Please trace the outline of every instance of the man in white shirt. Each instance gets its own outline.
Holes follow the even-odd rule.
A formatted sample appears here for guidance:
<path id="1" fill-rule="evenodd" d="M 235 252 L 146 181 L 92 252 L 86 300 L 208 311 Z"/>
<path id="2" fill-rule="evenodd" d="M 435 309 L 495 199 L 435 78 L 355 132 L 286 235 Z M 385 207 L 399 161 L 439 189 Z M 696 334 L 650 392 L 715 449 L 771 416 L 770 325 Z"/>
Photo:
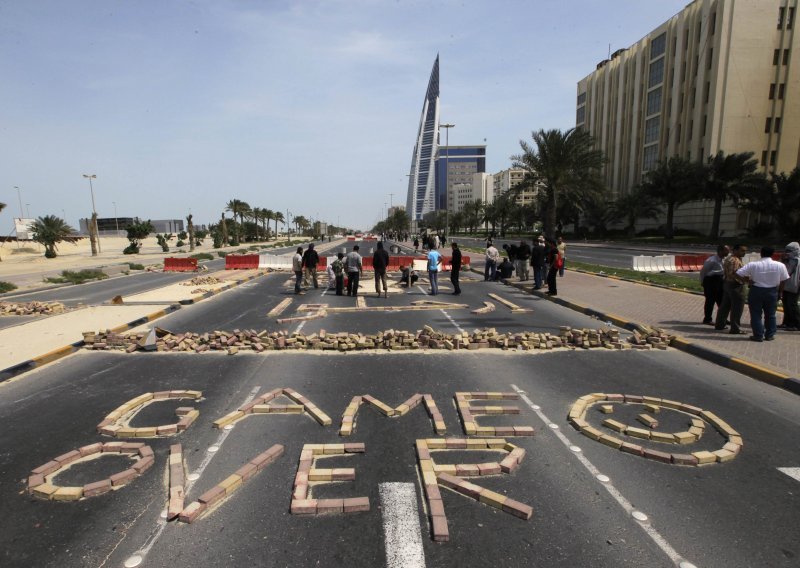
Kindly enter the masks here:
<path id="1" fill-rule="evenodd" d="M 776 313 L 778 300 L 785 282 L 789 277 L 786 267 L 783 263 L 772 260 L 774 248 L 766 246 L 761 248 L 761 259 L 750 263 L 735 271 L 738 276 L 747 278 L 751 285 L 748 297 L 748 304 L 750 312 L 751 324 L 753 334 L 749 339 L 757 342 L 774 340 L 777 329 Z"/>
<path id="2" fill-rule="evenodd" d="M 485 255 L 485 262 L 484 281 L 495 281 L 497 266 L 499 259 L 499 251 L 489 240 Z"/>

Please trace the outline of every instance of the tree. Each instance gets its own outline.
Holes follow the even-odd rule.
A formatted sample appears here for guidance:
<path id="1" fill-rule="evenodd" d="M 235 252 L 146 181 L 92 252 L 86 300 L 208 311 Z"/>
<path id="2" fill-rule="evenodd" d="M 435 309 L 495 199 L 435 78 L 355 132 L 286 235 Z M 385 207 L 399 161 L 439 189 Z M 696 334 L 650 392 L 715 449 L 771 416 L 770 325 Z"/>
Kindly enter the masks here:
<path id="1" fill-rule="evenodd" d="M 45 258 L 55 258 L 57 255 L 57 244 L 63 241 L 74 242 L 78 240 L 78 237 L 73 237 L 74 229 L 70 226 L 62 219 L 52 215 L 38 218 L 32 225 L 33 241 L 37 242 L 45 247 Z"/>
<path id="2" fill-rule="evenodd" d="M 721 151 L 714 156 L 709 156 L 704 169 L 704 176 L 701 192 L 703 198 L 714 202 L 714 206 L 711 229 L 709 235 L 712 240 L 718 238 L 722 204 L 729 199 L 737 203 L 742 195 L 757 193 L 766 189 L 768 183 L 765 175 L 757 171 L 759 166 L 757 160 L 753 159 L 753 152 L 725 154 Z"/>
<path id="3" fill-rule="evenodd" d="M 631 192 L 625 195 L 620 196 L 611 205 L 611 218 L 612 222 L 626 221 L 625 229 L 629 237 L 635 236 L 636 230 L 635 226 L 638 219 L 658 219 L 662 209 L 654 203 L 653 197 L 644 192 L 640 185 Z"/>
<path id="4" fill-rule="evenodd" d="M 6 206 L 6 204 L 4 203 L 0 203 L 0 212 L 2 212 Z"/>
<path id="5" fill-rule="evenodd" d="M 308 227 L 310 227 L 310 223 L 304 216 L 300 215 L 294 217 L 294 222 L 296 229 L 300 231 L 305 232 Z"/>
<path id="6" fill-rule="evenodd" d="M 227 224 L 224 213 L 221 213 L 220 229 L 219 233 L 222 239 L 221 246 L 229 246 L 229 239 L 227 227 Z M 216 244 L 215 243 L 215 248 L 218 248 Z"/>
<path id="7" fill-rule="evenodd" d="M 285 220 L 283 215 L 281 211 L 276 211 L 273 216 L 273 218 L 275 221 L 275 232 L 276 238 L 277 240 L 278 230 L 278 221 L 285 225 Z"/>
<path id="8" fill-rule="evenodd" d="M 740 208 L 760 213 L 771 217 L 780 236 L 789 239 L 796 239 L 800 231 L 800 168 L 796 168 L 787 175 L 786 173 L 773 174 L 768 184 L 763 189 L 749 188 L 745 190 L 739 203 Z"/>
<path id="9" fill-rule="evenodd" d="M 655 168 L 647 173 L 641 185 L 643 193 L 652 197 L 662 204 L 666 206 L 667 212 L 665 227 L 665 238 L 669 240 L 673 238 L 673 226 L 674 212 L 676 207 L 692 199 L 696 189 L 702 183 L 703 171 L 702 164 L 693 163 L 679 156 L 674 156 L 660 162 Z"/>
<path id="10" fill-rule="evenodd" d="M 566 199 L 584 192 L 592 192 L 601 191 L 603 187 L 599 172 L 605 160 L 602 151 L 593 149 L 594 139 L 586 130 L 572 128 L 565 131 L 553 130 L 541 130 L 532 133 L 533 146 L 520 139 L 522 153 L 511 157 L 514 167 L 521 168 L 526 172 L 527 183 L 536 183 L 542 188 L 540 194 L 544 207 L 544 233 L 552 238 L 555 238 L 556 214 L 559 200 Z"/>
<path id="11" fill-rule="evenodd" d="M 268 226 L 270 221 L 275 218 L 275 212 L 269 209 L 263 208 L 261 209 L 262 215 L 263 226 L 264 232 L 264 239 L 269 241 L 269 230 Z"/>
<path id="12" fill-rule="evenodd" d="M 240 220 L 239 224 L 243 226 L 244 222 L 244 217 L 250 210 L 250 206 L 245 202 L 237 199 L 233 199 L 227 203 L 225 210 L 232 213 L 234 218 L 234 247 L 240 243 L 240 227 L 236 225 L 235 219 L 238 216 Z"/>
<path id="13" fill-rule="evenodd" d="M 163 234 L 156 234 L 157 243 L 161 246 L 163 252 L 169 252 L 169 247 L 168 242 L 175 236 L 170 233 L 165 233 Z"/>
<path id="14" fill-rule="evenodd" d="M 150 233 L 154 231 L 154 228 L 150 220 L 142 222 L 137 219 L 134 223 L 129 224 L 126 229 L 127 233 L 127 238 L 129 241 L 129 245 L 123 251 L 124 254 L 138 254 L 141 246 L 141 241 L 145 239 Z"/>
<path id="15" fill-rule="evenodd" d="M 473 201 L 467 201 L 464 205 L 462 210 L 464 215 L 464 221 L 467 228 L 474 234 L 483 217 L 485 205 L 479 198 Z"/>

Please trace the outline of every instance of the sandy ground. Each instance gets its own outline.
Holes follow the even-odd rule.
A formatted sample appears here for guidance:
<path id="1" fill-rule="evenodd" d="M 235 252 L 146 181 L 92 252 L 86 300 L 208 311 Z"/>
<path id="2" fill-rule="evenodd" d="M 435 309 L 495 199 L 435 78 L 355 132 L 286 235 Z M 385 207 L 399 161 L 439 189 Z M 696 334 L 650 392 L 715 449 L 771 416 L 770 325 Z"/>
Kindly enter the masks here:
<path id="1" fill-rule="evenodd" d="M 156 303 L 166 302 L 173 303 L 200 297 L 207 292 L 216 291 L 222 288 L 230 286 L 232 282 L 259 274 L 260 270 L 247 270 L 223 271 L 202 274 L 198 277 L 214 276 L 221 282 L 212 284 L 202 284 L 187 286 L 182 283 L 177 283 L 149 291 L 124 297 L 123 301 L 127 303 L 141 302 Z"/>

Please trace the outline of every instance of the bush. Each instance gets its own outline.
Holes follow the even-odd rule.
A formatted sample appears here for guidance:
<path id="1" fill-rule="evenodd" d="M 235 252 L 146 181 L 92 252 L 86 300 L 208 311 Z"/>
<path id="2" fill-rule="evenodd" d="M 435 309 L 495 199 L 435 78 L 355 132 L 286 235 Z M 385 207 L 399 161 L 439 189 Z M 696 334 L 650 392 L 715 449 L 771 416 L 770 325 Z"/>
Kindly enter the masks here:
<path id="1" fill-rule="evenodd" d="M 0 281 L 0 293 L 3 293 L 12 291 L 18 288 L 16 285 L 12 283 L 4 281 Z"/>
<path id="2" fill-rule="evenodd" d="M 85 269 L 87 270 L 75 271 L 66 270 L 62 272 L 60 277 L 51 277 L 45 278 L 45 281 L 49 283 L 64 283 L 81 284 L 88 281 L 95 280 L 100 280 L 107 279 L 108 275 L 99 270 L 93 269 Z"/>
<path id="3" fill-rule="evenodd" d="M 135 263 L 128 263 L 130 270 L 144 270 L 144 266 L 143 264 Z"/>
<path id="4" fill-rule="evenodd" d="M 217 251 L 217 255 L 221 258 L 225 258 L 226 257 L 228 253 L 225 251 Z"/>
<path id="5" fill-rule="evenodd" d="M 247 254 L 248 252 L 248 250 L 246 249 L 239 249 L 235 251 L 235 254 Z"/>
<path id="6" fill-rule="evenodd" d="M 190 258 L 195 258 L 199 260 L 213 260 L 214 256 L 209 253 L 198 253 L 191 255 Z"/>
<path id="7" fill-rule="evenodd" d="M 123 250 L 123 254 L 138 254 L 140 250 L 140 247 L 132 242 L 130 245 Z"/>

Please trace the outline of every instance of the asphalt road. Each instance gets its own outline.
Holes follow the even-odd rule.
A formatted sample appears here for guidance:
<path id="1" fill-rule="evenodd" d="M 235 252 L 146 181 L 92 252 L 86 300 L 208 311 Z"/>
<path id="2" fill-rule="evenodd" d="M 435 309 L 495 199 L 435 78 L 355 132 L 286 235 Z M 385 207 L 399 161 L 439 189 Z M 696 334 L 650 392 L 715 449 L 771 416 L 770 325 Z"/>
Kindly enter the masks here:
<path id="1" fill-rule="evenodd" d="M 0 386 L 0 564 L 4 566 L 122 566 L 141 555 L 141 566 L 598 566 L 675 566 L 681 559 L 699 567 L 797 566 L 800 553 L 796 530 L 800 520 L 800 482 L 776 469 L 800 466 L 800 406 L 798 397 L 675 351 L 623 351 L 501 352 L 485 351 L 326 354 L 282 352 L 256 355 L 83 352 Z M 352 437 L 337 436 L 342 415 L 352 396 L 370 394 L 394 407 L 416 393 L 431 393 L 443 415 L 449 436 L 464 437 L 452 397 L 458 391 L 512 391 L 516 388 L 528 397 L 512 402 L 521 413 L 480 419 L 484 425 L 533 425 L 536 436 L 508 439 L 528 453 L 515 473 L 470 480 L 534 507 L 533 517 L 527 522 L 442 488 L 451 541 L 440 544 L 432 541 L 414 448 L 415 439 L 438 438 L 422 405 L 402 418 L 386 418 L 362 405 Z M 110 441 L 94 431 L 107 412 L 142 393 L 166 389 L 201 389 L 200 417 L 185 433 L 169 438 L 145 440 L 155 451 L 156 465 L 136 480 L 114 492 L 72 503 L 46 502 L 24 494 L 24 481 L 30 470 L 67 451 L 98 441 Z M 698 468 L 662 464 L 606 447 L 575 432 L 566 421 L 569 407 L 580 396 L 595 392 L 641 394 L 678 400 L 712 410 L 743 434 L 744 451 L 731 462 Z M 598 327 L 597 321 L 501 285 L 466 281 L 458 301 L 478 308 L 490 289 L 533 312 L 515 315 L 501 306 L 482 317 L 465 310 L 333 314 L 303 324 L 302 332 L 396 329 L 420 329 L 425 323 L 448 332 L 487 326 L 503 329 L 551 330 L 563 325 Z M 288 274 L 272 274 L 170 315 L 157 323 L 174 331 L 243 328 L 297 330 L 299 323 L 279 325 L 264 314 L 286 297 L 296 300 L 283 316 L 292 315 L 300 302 L 355 305 L 353 298 L 337 298 L 319 289 L 296 298 L 286 286 Z M 286 446 L 282 457 L 248 481 L 207 516 L 188 526 L 159 518 L 166 504 L 169 445 L 181 442 L 189 472 L 202 473 L 188 492 L 187 504 L 275 443 Z M 325 459 L 314 467 L 356 468 L 356 480 L 313 487 L 317 498 L 369 497 L 369 512 L 302 517 L 289 514 L 292 485 L 303 443 L 364 442 L 367 453 Z M 249 417 L 225 432 L 211 428 L 212 422 L 261 393 L 279 387 L 291 387 L 308 397 L 334 420 L 325 428 L 306 416 L 268 414 Z M 55 479 L 64 484 L 83 484 L 125 466 L 123 457 L 73 466 Z M 150 405 L 133 420 L 133 426 L 166 423 L 183 400 Z M 438 463 L 478 463 L 497 459 L 497 453 L 454 451 L 434 453 Z M 402 304 L 426 297 L 423 287 L 385 299 L 367 298 L 367 305 Z M 658 416 L 663 432 L 686 428 L 686 415 L 664 409 Z M 725 441 L 710 426 L 700 441 L 684 450 L 718 449 Z M 640 406 L 618 407 L 615 418 L 633 424 Z M 398 504 L 388 489 L 407 489 L 408 499 Z M 604 417 L 594 410 L 587 419 L 598 428 Z M 648 515 L 641 523 L 632 516 L 633 510 Z M 405 554 L 415 561 L 396 563 Z M 455 298 L 441 293 L 437 302 Z"/>

